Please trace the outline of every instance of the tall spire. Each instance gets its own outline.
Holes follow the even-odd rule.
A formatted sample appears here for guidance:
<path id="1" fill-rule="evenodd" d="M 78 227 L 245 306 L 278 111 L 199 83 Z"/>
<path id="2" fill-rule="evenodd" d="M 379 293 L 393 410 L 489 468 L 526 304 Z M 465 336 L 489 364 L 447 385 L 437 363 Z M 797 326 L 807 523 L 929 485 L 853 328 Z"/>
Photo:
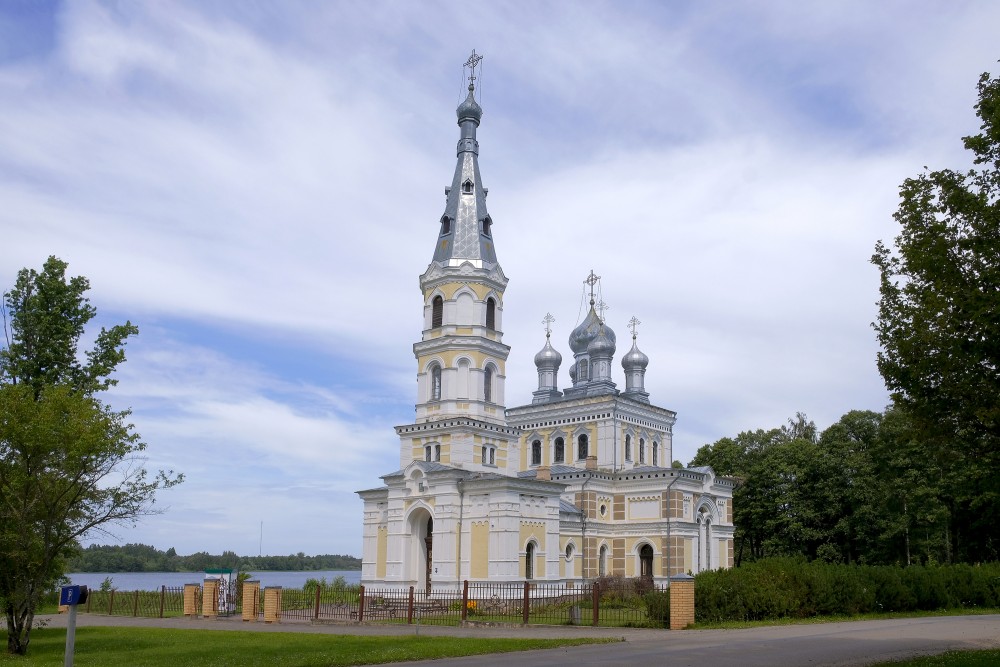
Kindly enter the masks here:
<path id="1" fill-rule="evenodd" d="M 486 202 L 487 190 L 483 187 L 478 164 L 479 147 L 476 135 L 483 111 L 475 98 L 476 67 L 481 68 L 482 56 L 473 51 L 465 65 L 470 69 L 467 97 L 456 110 L 460 132 L 457 150 L 457 164 L 451 187 L 446 189 L 446 208 L 440 222 L 439 238 L 434 253 L 434 261 L 447 266 L 458 266 L 467 261 L 477 268 L 485 268 L 484 263 L 497 264 L 491 229 L 492 220 L 487 211 Z"/>

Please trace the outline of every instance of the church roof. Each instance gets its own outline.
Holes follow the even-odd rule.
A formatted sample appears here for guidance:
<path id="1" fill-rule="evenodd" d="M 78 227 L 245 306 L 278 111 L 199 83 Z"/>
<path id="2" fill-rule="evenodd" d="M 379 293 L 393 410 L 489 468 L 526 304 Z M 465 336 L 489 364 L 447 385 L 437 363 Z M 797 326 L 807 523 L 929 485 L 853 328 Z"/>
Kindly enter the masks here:
<path id="1" fill-rule="evenodd" d="M 551 475 L 568 474 L 582 472 L 587 469 L 564 465 L 554 465 L 550 467 Z M 535 478 L 537 471 L 533 469 L 531 470 L 517 472 L 518 477 L 525 478 Z"/>
<path id="2" fill-rule="evenodd" d="M 482 109 L 475 100 L 474 85 L 470 83 L 467 99 L 457 108 L 458 122 L 461 129 L 457 150 L 457 164 L 451 187 L 446 189 L 446 208 L 441 220 L 441 228 L 434 254 L 433 261 L 448 266 L 459 266 L 466 261 L 470 261 L 478 268 L 483 268 L 482 261 L 497 264 L 491 229 L 492 221 L 486 207 L 487 190 L 483 187 L 478 162 L 479 147 L 476 134 L 482 115 Z"/>
<path id="3" fill-rule="evenodd" d="M 582 510 L 566 500 L 560 499 L 560 513 L 575 514 L 582 515 Z"/>

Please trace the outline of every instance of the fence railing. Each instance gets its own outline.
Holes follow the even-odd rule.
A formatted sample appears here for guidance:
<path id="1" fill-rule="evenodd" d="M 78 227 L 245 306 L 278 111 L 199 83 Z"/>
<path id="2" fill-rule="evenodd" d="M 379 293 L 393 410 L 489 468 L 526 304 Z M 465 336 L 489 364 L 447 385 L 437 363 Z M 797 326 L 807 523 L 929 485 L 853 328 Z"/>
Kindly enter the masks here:
<path id="1" fill-rule="evenodd" d="M 539 582 L 493 583 L 463 582 L 462 588 L 425 590 L 355 586 L 281 589 L 279 614 L 265 615 L 263 590 L 256 618 L 278 618 L 291 621 L 361 622 L 458 626 L 464 623 L 483 623 L 563 625 L 586 625 L 610 627 L 667 627 L 669 620 L 668 588 L 646 580 L 615 577 L 577 585 L 553 584 Z M 184 589 L 163 586 L 159 591 L 92 591 L 85 608 L 86 612 L 112 615 L 157 617 L 180 616 L 184 611 Z M 242 614 L 242 590 L 228 598 L 236 603 L 231 613 Z M 194 608 L 201 611 L 203 590 L 199 586 Z"/>

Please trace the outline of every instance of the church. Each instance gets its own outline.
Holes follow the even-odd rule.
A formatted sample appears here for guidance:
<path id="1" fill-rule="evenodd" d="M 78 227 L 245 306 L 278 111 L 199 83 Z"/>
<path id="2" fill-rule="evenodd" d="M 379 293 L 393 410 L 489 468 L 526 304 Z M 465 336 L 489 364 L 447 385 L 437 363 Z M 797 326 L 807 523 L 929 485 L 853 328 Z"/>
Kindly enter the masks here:
<path id="1" fill-rule="evenodd" d="M 399 469 L 382 476 L 382 486 L 358 492 L 363 504 L 363 585 L 424 590 L 461 588 L 462 581 L 583 583 L 608 574 L 649 578 L 661 584 L 674 574 L 730 567 L 733 563 L 733 479 L 716 476 L 710 468 L 672 468 L 672 433 L 677 413 L 654 404 L 644 386 L 649 359 L 639 348 L 635 317 L 630 321 L 631 347 L 621 358 L 625 387 L 620 390 L 612 377 L 617 340 L 595 290 L 600 280 L 592 270 L 584 283 L 589 290 L 590 311 L 569 337 L 568 385 L 560 391 L 559 380 L 564 358 L 551 342 L 551 317 L 547 315 L 544 347 L 534 356 L 539 383 L 528 404 L 506 408 L 505 367 L 511 348 L 502 342 L 504 293 L 508 280 L 499 263 L 479 165 L 477 132 L 484 112 L 475 97 L 475 73 L 480 55 L 472 54 L 467 98 L 458 106 L 457 164 L 441 219 L 427 234 L 435 236 L 432 260 L 419 280 L 422 297 L 422 336 L 412 347 L 417 363 L 417 392 L 414 423 L 395 427 L 400 441 Z"/>

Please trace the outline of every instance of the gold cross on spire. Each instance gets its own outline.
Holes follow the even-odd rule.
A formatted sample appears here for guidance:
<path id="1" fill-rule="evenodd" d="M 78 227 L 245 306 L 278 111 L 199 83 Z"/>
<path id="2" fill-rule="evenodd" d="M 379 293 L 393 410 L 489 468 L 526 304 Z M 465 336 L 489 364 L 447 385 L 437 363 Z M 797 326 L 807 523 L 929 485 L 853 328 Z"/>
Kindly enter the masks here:
<path id="1" fill-rule="evenodd" d="M 470 88 L 474 87 L 474 82 L 477 77 L 475 75 L 475 69 L 479 64 L 483 58 L 483 56 L 476 53 L 474 48 L 469 59 L 466 61 L 465 66 L 470 68 L 469 82 Z"/>
<path id="2" fill-rule="evenodd" d="M 594 306 L 594 287 L 598 282 L 601 277 L 596 275 L 592 269 L 590 273 L 584 283 L 589 285 L 590 291 L 590 304 Z"/>
<path id="3" fill-rule="evenodd" d="M 544 318 L 543 318 L 542 322 L 545 326 L 546 336 L 549 337 L 551 333 L 551 323 L 555 321 L 555 318 L 548 312 Z"/>
<path id="4" fill-rule="evenodd" d="M 637 336 L 637 327 L 642 323 L 634 315 L 630 320 L 627 327 L 631 330 L 632 334 L 633 340 L 635 340 Z"/>

